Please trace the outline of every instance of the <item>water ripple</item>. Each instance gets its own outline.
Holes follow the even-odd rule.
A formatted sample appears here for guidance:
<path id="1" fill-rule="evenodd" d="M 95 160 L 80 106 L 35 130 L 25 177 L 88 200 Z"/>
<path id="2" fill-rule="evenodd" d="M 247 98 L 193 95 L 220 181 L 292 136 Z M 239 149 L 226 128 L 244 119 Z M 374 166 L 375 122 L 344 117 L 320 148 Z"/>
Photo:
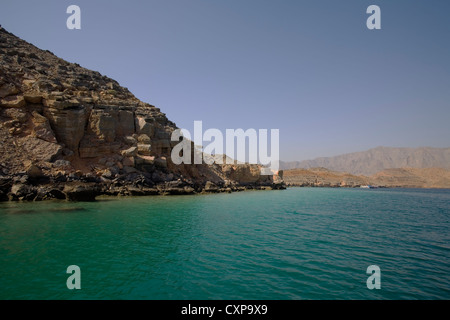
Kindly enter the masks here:
<path id="1" fill-rule="evenodd" d="M 185 197 L 163 197 L 129 198 L 85 204 L 78 206 L 65 202 L 0 204 L 0 256 L 2 299 L 301 299 L 450 299 L 450 236 L 448 232 L 450 223 L 450 192 L 443 190 L 375 190 L 369 192 L 347 189 L 298 188 L 271 192 L 252 192 Z M 67 265 L 78 264 L 82 271 L 82 291 L 68 291 L 65 286 Z M 366 268 L 374 263 L 382 269 L 382 290 L 366 289 Z"/>

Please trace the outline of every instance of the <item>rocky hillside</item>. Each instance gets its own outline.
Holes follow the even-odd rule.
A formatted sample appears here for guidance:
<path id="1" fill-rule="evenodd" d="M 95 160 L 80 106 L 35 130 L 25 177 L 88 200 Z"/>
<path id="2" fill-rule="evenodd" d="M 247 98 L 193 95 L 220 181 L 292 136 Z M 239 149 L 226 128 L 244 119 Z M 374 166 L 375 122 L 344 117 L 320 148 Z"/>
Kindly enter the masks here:
<path id="1" fill-rule="evenodd" d="M 369 184 L 369 178 L 364 176 L 358 176 L 343 172 L 332 171 L 325 168 L 313 168 L 309 169 L 299 169 L 283 170 L 283 179 L 288 186 L 317 187 L 357 187 Z"/>
<path id="2" fill-rule="evenodd" d="M 169 138 L 176 127 L 159 108 L 139 100 L 116 81 L 100 74 L 59 58 L 52 53 L 38 48 L 0 28 L 0 200 L 17 199 L 39 200 L 48 198 L 91 199 L 99 194 L 121 194 L 190 193 L 202 191 L 236 190 L 241 187 L 274 186 L 272 177 L 260 176 L 258 166 L 242 165 L 174 165 L 170 159 L 170 151 L 174 144 Z"/>
<path id="3" fill-rule="evenodd" d="M 425 188 L 450 188 L 450 170 L 441 168 L 397 168 L 395 169 L 386 169 L 370 177 L 371 184 L 389 187 Z"/>
<path id="4" fill-rule="evenodd" d="M 416 168 L 430 168 L 434 167 L 441 168 L 450 168 L 450 148 L 432 148 L 428 147 L 416 148 L 404 148 L 378 147 L 366 151 L 346 154 L 333 157 L 323 157 L 312 160 L 308 160 L 296 162 L 280 162 L 280 169 L 309 168 L 322 167 L 336 171 L 347 172 L 356 175 L 371 175 L 383 170 L 391 168 L 403 168 L 407 167 Z"/>
<path id="5" fill-rule="evenodd" d="M 381 187 L 425 188 L 450 188 L 450 170 L 441 168 L 402 168 L 386 169 L 371 176 L 353 175 L 348 173 L 333 171 L 323 168 L 313 168 L 309 169 L 298 169 L 284 170 L 283 177 L 285 183 L 289 186 L 318 187 L 359 187 L 363 185 L 371 185 Z"/>

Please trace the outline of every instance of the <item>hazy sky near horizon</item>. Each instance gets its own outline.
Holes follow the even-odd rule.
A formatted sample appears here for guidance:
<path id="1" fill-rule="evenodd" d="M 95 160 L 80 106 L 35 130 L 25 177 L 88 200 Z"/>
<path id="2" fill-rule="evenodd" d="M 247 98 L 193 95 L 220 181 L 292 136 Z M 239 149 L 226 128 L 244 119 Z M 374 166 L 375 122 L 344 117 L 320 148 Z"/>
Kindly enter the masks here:
<path id="1" fill-rule="evenodd" d="M 2 0 L 0 7 L 0 24 L 7 30 L 42 49 L 48 49 L 63 59 L 100 72 L 116 80 L 142 100 L 158 107 L 179 127 L 193 130 L 193 120 L 202 120 L 204 129 L 280 129 L 280 155 L 282 160 L 301 160 L 365 150 L 377 146 L 416 147 L 423 146 L 450 147 L 450 1 L 325 0 L 164 0 L 152 1 L 70 0 L 38 1 Z M 73 3 L 81 8 L 81 30 L 66 29 L 67 7 Z M 368 30 L 366 9 L 371 3 L 381 7 L 381 30 Z"/>

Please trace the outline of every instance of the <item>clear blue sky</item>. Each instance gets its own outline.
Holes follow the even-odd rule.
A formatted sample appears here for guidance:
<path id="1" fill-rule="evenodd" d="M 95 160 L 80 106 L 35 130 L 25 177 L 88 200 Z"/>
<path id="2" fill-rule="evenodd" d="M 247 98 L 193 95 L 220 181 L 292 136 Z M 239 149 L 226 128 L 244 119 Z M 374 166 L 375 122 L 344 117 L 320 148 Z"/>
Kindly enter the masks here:
<path id="1" fill-rule="evenodd" d="M 450 147 L 450 1 L 320 0 L 164 0 L 152 1 L 70 0 L 38 1 L 2 0 L 0 6 L 0 23 L 9 31 L 43 49 L 47 49 L 67 60 L 97 71 L 115 79 L 142 100 L 157 106 L 180 127 L 192 130 L 194 120 L 202 120 L 204 128 L 280 129 L 280 154 L 282 160 L 300 160 L 364 150 L 378 146 L 418 147 L 423 146 Z M 381 7 L 382 29 L 370 31 L 366 27 L 366 9 L 371 3 Z M 66 25 L 66 9 L 71 3 L 81 7 L 81 30 L 67 30 Z"/>

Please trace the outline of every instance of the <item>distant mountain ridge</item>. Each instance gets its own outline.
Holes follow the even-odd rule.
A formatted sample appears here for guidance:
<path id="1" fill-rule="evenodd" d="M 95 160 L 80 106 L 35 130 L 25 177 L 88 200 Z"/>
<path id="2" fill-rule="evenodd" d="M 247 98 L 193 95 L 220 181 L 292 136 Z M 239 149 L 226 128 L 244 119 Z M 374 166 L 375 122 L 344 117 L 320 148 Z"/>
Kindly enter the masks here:
<path id="1" fill-rule="evenodd" d="M 321 167 L 334 171 L 347 172 L 356 175 L 372 175 L 383 170 L 394 168 L 445 168 L 450 169 L 450 148 L 434 148 L 430 147 L 408 148 L 384 147 L 377 147 L 365 151 L 345 154 L 332 157 L 322 157 L 311 160 L 288 162 L 280 161 L 280 168 L 285 170 L 289 169 L 302 168 L 307 169 Z"/>

